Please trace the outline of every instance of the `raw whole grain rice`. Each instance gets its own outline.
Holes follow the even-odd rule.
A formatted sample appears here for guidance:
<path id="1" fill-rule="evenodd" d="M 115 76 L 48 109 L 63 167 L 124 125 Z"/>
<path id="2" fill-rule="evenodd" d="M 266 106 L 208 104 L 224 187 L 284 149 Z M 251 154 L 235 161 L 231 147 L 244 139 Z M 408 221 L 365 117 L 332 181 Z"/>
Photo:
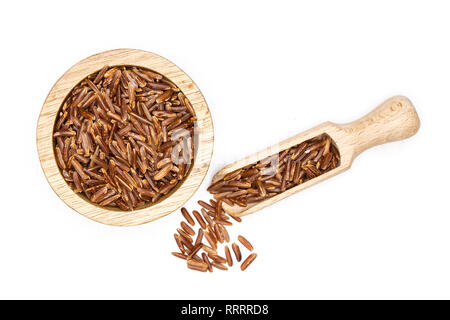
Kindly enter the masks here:
<path id="1" fill-rule="evenodd" d="M 207 227 L 207 226 L 204 220 L 198 211 L 194 210 L 192 213 L 198 222 L 200 224 L 201 228 L 206 229 Z"/>
<path id="2" fill-rule="evenodd" d="M 215 241 L 215 237 L 214 239 L 209 231 L 207 231 L 204 233 L 204 237 L 205 237 L 207 241 L 214 250 L 218 249 L 217 248 L 217 244 L 216 246 L 217 241 Z"/>
<path id="3" fill-rule="evenodd" d="M 195 245 L 191 251 L 190 252 L 188 258 L 190 258 L 194 256 L 199 252 L 202 247 L 202 244 L 200 243 L 196 245 Z"/>
<path id="4" fill-rule="evenodd" d="M 73 190 L 99 206 L 114 207 L 120 210 L 131 210 L 148 206 L 162 200 L 180 185 L 189 173 L 193 163 L 194 153 L 194 127 L 196 119 L 194 111 L 190 103 L 178 87 L 165 77 L 155 72 L 144 68 L 131 66 L 105 66 L 101 70 L 90 75 L 73 88 L 62 104 L 56 118 L 53 132 L 55 159 L 64 179 Z M 192 225 L 193 220 L 185 217 L 188 223 Z"/>
<path id="5" fill-rule="evenodd" d="M 195 241 L 195 245 L 200 245 L 202 244 L 203 236 L 203 230 L 200 228 L 199 228 L 197 233 L 197 237 Z"/>
<path id="6" fill-rule="evenodd" d="M 177 252 L 172 252 L 172 256 L 173 254 L 174 256 L 184 260 L 188 259 L 187 258 L 187 256 L 181 253 Z"/>
<path id="7" fill-rule="evenodd" d="M 227 245 L 224 245 L 224 249 L 225 257 L 220 256 L 217 251 L 219 244 L 230 243 L 230 236 L 226 228 L 233 224 L 229 221 L 230 215 L 225 213 L 221 206 L 223 202 L 210 199 L 209 203 L 201 200 L 197 202 L 201 207 L 201 214 L 195 210 L 190 213 L 185 207 L 181 209 L 182 216 L 189 222 L 189 218 L 194 220 L 191 215 L 192 214 L 200 225 L 196 233 L 186 222 L 182 221 L 174 236 L 177 246 L 180 252 L 171 253 L 177 257 L 186 260 L 188 268 L 199 271 L 213 271 L 213 267 L 222 270 L 228 270 L 228 267 L 233 267 L 232 248 L 237 262 L 241 261 L 242 257 L 240 249 L 236 243 L 232 243 L 231 248 Z M 243 236 L 239 236 L 238 240 L 244 244 L 249 250 L 253 250 L 253 246 Z M 251 259 L 245 263 L 244 269 L 251 263 Z M 192 237 L 196 235 L 195 242 Z M 242 221 L 239 219 L 235 219 L 237 222 Z M 190 225 L 195 225 L 195 222 Z"/>
<path id="8" fill-rule="evenodd" d="M 222 257 L 218 255 L 209 255 L 210 258 L 214 261 L 218 263 L 219 263 L 223 264 L 227 262 L 226 258 Z"/>
<path id="9" fill-rule="evenodd" d="M 207 271 L 208 267 L 207 263 L 206 263 L 202 260 L 198 261 L 194 259 L 187 259 L 187 267 L 190 269 L 198 271 L 205 272 Z"/>
<path id="10" fill-rule="evenodd" d="M 208 271 L 211 272 L 213 271 L 211 263 L 206 253 L 204 251 L 202 254 L 203 261 L 207 264 Z"/>
<path id="11" fill-rule="evenodd" d="M 240 262 L 242 258 L 242 257 L 239 246 L 235 243 L 232 244 L 232 249 L 235 255 L 237 261 Z"/>
<path id="12" fill-rule="evenodd" d="M 189 213 L 186 208 L 182 207 L 184 208 L 181 208 L 181 211 L 184 217 L 188 223 L 192 226 L 196 225 L 195 224 L 195 222 Z"/>
<path id="13" fill-rule="evenodd" d="M 224 270 L 225 271 L 229 269 L 224 265 L 215 261 L 213 261 L 211 262 L 212 266 L 213 266 L 218 269 L 220 270 Z"/>
<path id="14" fill-rule="evenodd" d="M 256 253 L 252 253 L 242 262 L 241 267 L 240 267 L 242 271 L 246 270 L 251 263 L 256 259 L 257 255 Z"/>
<path id="15" fill-rule="evenodd" d="M 240 235 L 238 237 L 239 242 L 241 242 L 244 246 L 245 247 L 250 251 L 254 251 L 252 250 L 254 249 L 251 243 L 244 237 Z"/>
<path id="16" fill-rule="evenodd" d="M 188 234 L 192 236 L 196 235 L 195 234 L 195 231 L 187 224 L 186 224 L 183 220 L 180 224 L 183 230 Z"/>
<path id="17" fill-rule="evenodd" d="M 249 204 L 255 203 L 274 196 L 327 172 L 339 166 L 340 164 L 340 154 L 335 144 L 327 134 L 324 134 L 308 140 L 252 164 L 228 173 L 221 179 L 215 182 L 208 187 L 208 191 L 213 194 L 216 201 L 222 201 L 231 206 L 235 205 L 245 207 Z M 209 210 L 204 204 L 200 204 L 204 207 Z"/>
<path id="18" fill-rule="evenodd" d="M 204 208 L 202 208 L 201 211 L 203 216 L 210 226 L 214 225 L 213 224 L 213 221 L 212 221 L 210 216 Z"/>
<path id="19" fill-rule="evenodd" d="M 225 242 L 227 243 L 230 242 L 230 237 L 228 231 L 227 231 L 225 226 L 223 225 L 219 225 L 219 228 L 223 237 Z"/>
<path id="20" fill-rule="evenodd" d="M 215 212 L 216 209 L 214 207 L 207 203 L 201 200 L 199 200 L 198 203 L 200 205 L 205 208 L 205 209 L 210 211 Z"/>
<path id="21" fill-rule="evenodd" d="M 208 246 L 204 244 L 203 245 L 202 249 L 208 254 L 215 255 L 217 254 L 217 251 L 211 247 Z"/>
<path id="22" fill-rule="evenodd" d="M 233 262 L 230 250 L 228 246 L 226 244 L 225 247 L 225 254 L 227 262 L 227 263 L 229 266 L 229 267 L 233 266 Z"/>
<path id="23" fill-rule="evenodd" d="M 174 255 L 182 259 L 187 259 L 188 268 L 200 271 L 212 271 L 213 267 L 222 270 L 226 270 L 234 265 L 230 248 L 225 243 L 230 243 L 230 236 L 226 228 L 233 225 L 229 218 L 241 223 L 241 218 L 224 211 L 223 203 L 245 207 L 249 204 L 258 202 L 276 195 L 338 167 L 340 163 L 340 155 L 334 143 L 328 135 L 324 134 L 289 148 L 255 163 L 236 170 L 227 174 L 220 180 L 212 184 L 207 190 L 215 196 L 208 202 L 199 200 L 201 214 L 193 209 L 192 214 L 200 225 L 195 242 L 191 238 L 196 232 L 183 221 L 175 237 L 176 242 L 180 252 Z M 94 186 L 92 190 L 94 198 L 110 197 L 108 190 L 101 186 Z M 161 170 L 173 164 L 162 158 L 157 164 L 158 173 L 163 179 L 167 173 Z M 257 253 L 252 253 L 240 264 L 240 268 L 243 272 L 257 257 Z M 233 241 L 231 247 L 237 262 L 241 262 L 242 254 L 239 245 Z M 239 235 L 238 240 L 249 252 L 254 250 L 253 245 L 243 236 Z M 66 147 L 59 136 L 60 143 L 57 148 L 58 157 L 64 159 Z M 184 207 L 181 212 L 187 222 L 193 226 L 195 221 Z M 217 248 L 224 243 L 225 258 L 217 254 Z M 123 178 L 125 183 L 133 183 L 124 173 Z M 77 170 L 78 164 L 76 164 L 74 173 L 82 175 L 84 171 Z M 71 136 L 71 132 L 61 132 L 61 136 Z M 202 243 L 204 238 L 209 245 Z M 76 160 L 83 162 L 82 158 Z M 168 117 L 168 122 L 173 121 Z"/>

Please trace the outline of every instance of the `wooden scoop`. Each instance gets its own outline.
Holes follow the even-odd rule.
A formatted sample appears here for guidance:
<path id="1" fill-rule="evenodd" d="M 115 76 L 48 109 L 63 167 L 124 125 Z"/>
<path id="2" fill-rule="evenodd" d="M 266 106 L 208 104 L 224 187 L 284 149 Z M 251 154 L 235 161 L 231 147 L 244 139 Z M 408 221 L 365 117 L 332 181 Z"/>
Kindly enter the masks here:
<path id="1" fill-rule="evenodd" d="M 325 133 L 329 135 L 335 143 L 340 153 L 341 161 L 339 166 L 334 169 L 301 184 L 295 186 L 279 194 L 256 203 L 249 204 L 245 207 L 235 205 L 231 206 L 223 203 L 224 210 L 232 215 L 241 216 L 250 214 L 285 198 L 293 194 L 349 169 L 355 157 L 368 148 L 385 143 L 406 139 L 414 135 L 420 127 L 420 121 L 414 107 L 408 98 L 401 96 L 396 96 L 387 100 L 370 113 L 358 120 L 347 124 L 338 124 L 326 122 L 302 133 L 283 141 L 278 144 L 226 166 L 215 175 L 212 182 L 215 183 L 229 173 L 287 149 L 302 142 L 321 135 Z"/>

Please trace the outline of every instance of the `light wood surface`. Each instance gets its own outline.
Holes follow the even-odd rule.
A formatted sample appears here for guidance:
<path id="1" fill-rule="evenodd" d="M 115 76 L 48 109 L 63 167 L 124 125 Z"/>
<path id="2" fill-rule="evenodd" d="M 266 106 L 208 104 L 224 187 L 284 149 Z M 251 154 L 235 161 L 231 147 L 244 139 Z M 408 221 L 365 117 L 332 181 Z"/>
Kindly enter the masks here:
<path id="1" fill-rule="evenodd" d="M 414 107 L 408 98 L 401 96 L 396 96 L 387 100 L 367 115 L 353 122 L 346 124 L 338 124 L 327 122 L 313 128 L 281 142 L 262 151 L 247 157 L 223 168 L 213 178 L 213 183 L 219 180 L 228 173 L 277 153 L 326 132 L 335 141 L 341 156 L 341 163 L 339 167 L 304 183 L 287 190 L 273 197 L 246 207 L 223 205 L 224 210 L 235 215 L 242 216 L 255 212 L 265 207 L 346 170 L 350 168 L 355 157 L 368 148 L 381 144 L 409 138 L 417 132 L 420 126 L 420 121 Z"/>
<path id="2" fill-rule="evenodd" d="M 69 206 L 81 214 L 95 221 L 110 225 L 123 226 L 139 225 L 165 216 L 181 207 L 193 194 L 197 190 L 204 178 L 209 167 L 213 149 L 213 126 L 211 116 L 206 102 L 198 87 L 184 72 L 173 63 L 162 57 L 149 52 L 132 49 L 118 49 L 100 53 L 89 57 L 81 61 L 69 69 L 54 85 L 44 103 L 37 125 L 37 147 L 42 168 L 49 183 L 58 196 Z M 191 172 L 178 189 L 166 199 L 150 207 L 129 212 L 120 211 L 97 206 L 75 194 L 64 180 L 56 164 L 53 147 L 53 128 L 57 113 L 63 101 L 72 88 L 88 75 L 99 70 L 106 65 L 110 66 L 129 65 L 139 66 L 153 70 L 165 76 L 178 86 L 191 103 L 195 111 L 197 119 L 196 130 L 198 135 L 194 163 Z"/>

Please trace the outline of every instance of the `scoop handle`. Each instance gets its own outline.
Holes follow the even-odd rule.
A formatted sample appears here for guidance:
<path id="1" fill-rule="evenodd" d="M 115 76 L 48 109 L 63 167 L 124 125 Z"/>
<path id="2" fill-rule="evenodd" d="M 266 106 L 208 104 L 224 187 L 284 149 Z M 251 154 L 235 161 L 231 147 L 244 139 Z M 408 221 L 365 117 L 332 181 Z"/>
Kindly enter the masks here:
<path id="1" fill-rule="evenodd" d="M 403 96 L 394 96 L 387 100 L 367 115 L 353 122 L 341 126 L 351 138 L 354 149 L 355 157 L 365 150 L 374 146 L 390 142 L 406 139 L 414 135 L 420 127 L 420 120 L 416 111 L 411 101 L 407 98 Z"/>

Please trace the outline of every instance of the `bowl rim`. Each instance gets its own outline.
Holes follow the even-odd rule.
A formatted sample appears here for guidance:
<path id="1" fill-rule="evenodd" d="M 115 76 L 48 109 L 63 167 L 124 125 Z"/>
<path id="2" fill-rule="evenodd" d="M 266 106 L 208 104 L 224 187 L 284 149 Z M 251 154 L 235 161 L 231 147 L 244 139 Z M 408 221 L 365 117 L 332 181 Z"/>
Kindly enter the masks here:
<path id="1" fill-rule="evenodd" d="M 143 224 L 158 219 L 175 211 L 191 198 L 201 184 L 206 175 L 209 168 L 213 150 L 214 136 L 212 118 L 207 104 L 200 90 L 188 75 L 172 62 L 154 53 L 136 49 L 115 49 L 92 55 L 80 61 L 67 70 L 56 82 L 51 89 L 43 105 L 40 113 L 36 130 L 36 140 L 40 163 L 47 181 L 56 194 L 70 207 L 85 217 L 104 224 L 118 226 L 130 226 Z M 78 83 L 89 75 L 101 69 L 104 65 L 113 66 L 127 65 L 146 68 L 157 72 L 163 75 L 171 81 L 180 89 L 190 102 L 196 114 L 196 126 L 197 140 L 196 155 L 190 172 L 177 189 L 170 195 L 152 206 L 132 211 L 120 211 L 98 206 L 81 197 L 74 192 L 63 178 L 57 165 L 53 148 L 53 133 L 54 123 L 58 112 L 64 100 L 68 94 Z"/>

